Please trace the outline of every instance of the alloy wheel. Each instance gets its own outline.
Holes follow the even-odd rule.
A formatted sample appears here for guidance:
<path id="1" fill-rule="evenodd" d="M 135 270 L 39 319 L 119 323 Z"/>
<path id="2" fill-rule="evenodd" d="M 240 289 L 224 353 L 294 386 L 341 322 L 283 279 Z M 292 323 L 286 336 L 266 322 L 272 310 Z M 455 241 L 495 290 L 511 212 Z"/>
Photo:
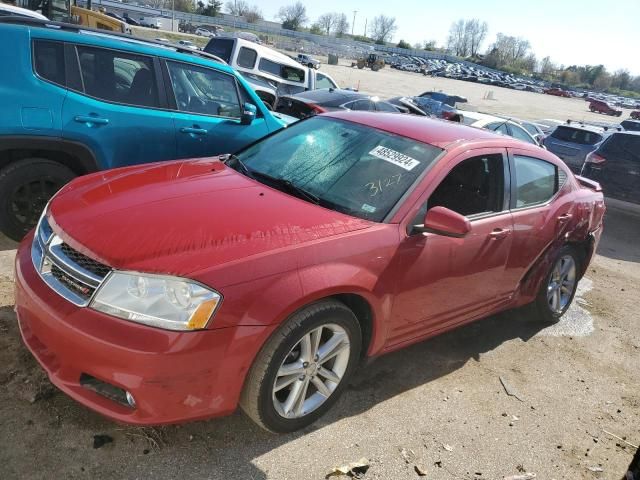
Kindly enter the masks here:
<path id="1" fill-rule="evenodd" d="M 554 267 L 550 276 L 547 288 L 547 300 L 552 313 L 559 314 L 564 311 L 571 300 L 576 284 L 576 264 L 572 255 L 564 255 L 558 259 Z"/>
<path id="2" fill-rule="evenodd" d="M 325 324 L 306 333 L 289 352 L 280 366 L 276 375 L 272 392 L 273 404 L 279 415 L 286 418 L 300 418 L 312 412 L 322 405 L 333 393 L 342 379 L 348 367 L 350 355 L 350 348 L 349 337 L 344 328 L 336 324 Z"/>

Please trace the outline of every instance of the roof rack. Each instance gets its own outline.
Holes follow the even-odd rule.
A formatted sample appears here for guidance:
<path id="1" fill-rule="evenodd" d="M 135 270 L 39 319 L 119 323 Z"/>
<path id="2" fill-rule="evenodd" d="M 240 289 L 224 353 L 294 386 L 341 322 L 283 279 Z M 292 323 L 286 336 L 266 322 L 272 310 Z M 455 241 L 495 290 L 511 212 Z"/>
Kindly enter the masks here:
<path id="1" fill-rule="evenodd" d="M 124 41 L 130 43 L 159 47 L 164 49 L 198 56 L 224 64 L 228 64 L 224 60 L 217 56 L 199 50 L 195 50 L 174 44 L 145 39 L 122 33 L 93 28 L 80 25 L 62 22 L 43 20 L 34 18 L 17 16 L 0 17 L 0 24 L 10 24 L 25 25 L 33 27 L 47 28 L 74 32 L 79 34 L 83 33 L 102 36 Z"/>

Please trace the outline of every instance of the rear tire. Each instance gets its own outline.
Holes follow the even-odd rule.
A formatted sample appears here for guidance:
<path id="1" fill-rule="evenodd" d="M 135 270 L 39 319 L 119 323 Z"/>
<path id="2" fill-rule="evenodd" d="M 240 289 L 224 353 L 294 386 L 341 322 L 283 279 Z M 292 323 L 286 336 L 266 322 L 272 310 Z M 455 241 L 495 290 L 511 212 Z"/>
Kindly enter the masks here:
<path id="1" fill-rule="evenodd" d="M 36 225 L 42 211 L 51 197 L 63 186 L 76 176 L 70 169 L 59 163 L 43 158 L 27 158 L 8 165 L 0 171 L 0 231 L 15 241 L 20 241 L 30 229 Z"/>
<path id="2" fill-rule="evenodd" d="M 581 265 L 581 260 L 575 248 L 565 244 L 558 252 L 533 304 L 533 309 L 537 319 L 548 324 L 556 324 L 569 308 L 576 293 Z"/>
<path id="3" fill-rule="evenodd" d="M 359 359 L 362 341 L 360 326 L 353 312 L 341 302 L 334 300 L 326 300 L 311 305 L 297 312 L 284 322 L 265 344 L 257 356 L 247 376 L 240 401 L 241 408 L 256 424 L 269 431 L 277 433 L 291 432 L 310 425 L 327 412 L 337 400 L 348 383 Z M 319 381 L 325 385 L 324 394 L 316 386 Z M 296 398 L 295 391 L 303 392 Z M 329 355 L 327 360 L 321 360 Z"/>

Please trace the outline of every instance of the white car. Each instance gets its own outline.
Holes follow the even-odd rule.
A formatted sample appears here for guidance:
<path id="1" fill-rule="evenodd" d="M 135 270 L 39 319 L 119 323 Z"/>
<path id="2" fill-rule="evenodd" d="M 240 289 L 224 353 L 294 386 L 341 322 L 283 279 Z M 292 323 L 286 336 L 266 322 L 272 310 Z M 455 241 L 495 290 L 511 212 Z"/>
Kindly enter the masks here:
<path id="1" fill-rule="evenodd" d="M 49 20 L 47 17 L 37 12 L 7 4 L 0 3 L 0 17 L 9 16 L 13 16 L 26 17 L 33 18 L 41 20 Z"/>
<path id="2" fill-rule="evenodd" d="M 179 46 L 193 50 L 199 50 L 199 48 L 194 44 L 190 41 L 186 40 L 179 40 L 177 43 Z"/>
<path id="3" fill-rule="evenodd" d="M 199 36 L 202 36 L 210 38 L 215 36 L 215 34 L 207 29 L 199 27 L 195 30 L 195 34 Z"/>
<path id="4" fill-rule="evenodd" d="M 508 119 L 498 117 L 491 115 L 468 111 L 463 111 L 463 123 L 470 126 L 490 130 L 500 134 L 506 135 L 530 144 L 539 145 L 539 143 L 527 130 L 517 123 Z"/>

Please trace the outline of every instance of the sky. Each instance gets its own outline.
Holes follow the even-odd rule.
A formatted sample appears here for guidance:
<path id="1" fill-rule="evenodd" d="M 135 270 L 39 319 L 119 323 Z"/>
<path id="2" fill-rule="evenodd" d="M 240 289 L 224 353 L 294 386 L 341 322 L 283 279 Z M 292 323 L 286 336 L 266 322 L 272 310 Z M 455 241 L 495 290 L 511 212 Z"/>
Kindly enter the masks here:
<path id="1" fill-rule="evenodd" d="M 451 23 L 462 18 L 467 19 L 476 18 L 488 22 L 489 32 L 482 48 L 486 49 L 494 40 L 497 33 L 523 37 L 530 41 L 533 51 L 539 59 L 549 55 L 555 63 L 564 65 L 603 64 L 611 71 L 623 68 L 628 70 L 634 75 L 640 75 L 640 55 L 637 49 L 640 30 L 640 0 L 599 1 L 595 0 L 534 0 L 530 1 L 460 0 L 439 1 L 427 0 L 405 0 L 401 2 L 385 0 L 334 0 L 304 1 L 310 23 L 326 12 L 346 13 L 351 25 L 356 9 L 355 34 L 363 34 L 366 20 L 370 23 L 375 16 L 382 14 L 395 17 L 398 28 L 392 41 L 397 42 L 402 38 L 412 44 L 436 39 L 438 46 L 444 46 Z M 280 7 L 296 2 L 293 0 L 248 0 L 248 4 L 258 4 L 267 20 L 274 20 Z"/>

